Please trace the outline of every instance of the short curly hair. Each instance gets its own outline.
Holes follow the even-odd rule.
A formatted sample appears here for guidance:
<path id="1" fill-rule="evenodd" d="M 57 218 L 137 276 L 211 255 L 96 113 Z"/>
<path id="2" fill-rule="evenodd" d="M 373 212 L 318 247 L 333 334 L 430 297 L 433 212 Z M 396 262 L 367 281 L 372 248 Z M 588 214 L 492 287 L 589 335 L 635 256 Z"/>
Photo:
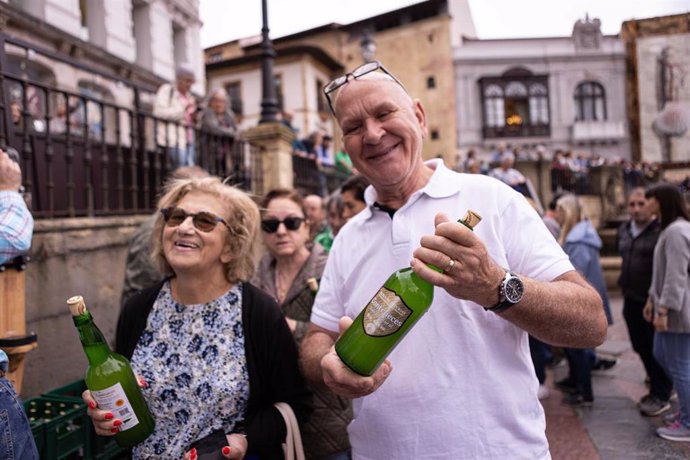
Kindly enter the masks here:
<path id="1" fill-rule="evenodd" d="M 151 256 L 160 271 L 167 275 L 175 274 L 164 255 L 162 241 L 163 228 L 165 224 L 161 210 L 178 204 L 189 193 L 205 193 L 218 199 L 226 210 L 221 217 L 228 223 L 230 230 L 227 234 L 226 243 L 230 246 L 233 257 L 225 266 L 225 275 L 227 280 L 232 283 L 249 280 L 253 275 L 256 265 L 258 250 L 257 246 L 260 217 L 257 205 L 248 194 L 237 188 L 223 184 L 218 177 L 179 179 L 170 181 L 166 186 L 163 194 L 158 203 L 158 209 L 159 213 L 155 221 L 151 237 Z"/>

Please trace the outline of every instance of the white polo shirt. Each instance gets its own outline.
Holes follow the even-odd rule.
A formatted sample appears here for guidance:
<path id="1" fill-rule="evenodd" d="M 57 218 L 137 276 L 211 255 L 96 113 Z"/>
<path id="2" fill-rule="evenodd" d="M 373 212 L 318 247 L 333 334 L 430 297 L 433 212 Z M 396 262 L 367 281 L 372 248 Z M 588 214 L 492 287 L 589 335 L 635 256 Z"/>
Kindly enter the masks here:
<path id="1" fill-rule="evenodd" d="M 472 302 L 459 300 L 436 287 L 431 308 L 390 355 L 393 371 L 385 383 L 373 394 L 353 401 L 355 417 L 349 428 L 354 458 L 375 460 L 433 458 L 440 459 L 550 459 L 545 431 L 545 416 L 537 397 L 538 383 L 530 357 L 527 334 L 521 329 Z M 474 231 L 487 247 L 490 256 L 499 264 L 519 274 L 547 282 L 573 269 L 567 257 L 534 210 L 520 194 L 501 182 L 479 175 L 459 174 L 447 169 L 439 159 L 427 162 L 435 171 L 428 184 L 414 194 L 392 219 L 387 213 L 372 207 L 376 193 L 370 186 L 365 194 L 368 207 L 348 222 L 335 239 L 312 313 L 311 322 L 337 332 L 339 318 L 346 315 L 355 318 L 394 270 L 408 266 L 421 237 L 434 233 L 434 217 L 439 211 L 460 219 L 469 208 L 484 217 Z"/>

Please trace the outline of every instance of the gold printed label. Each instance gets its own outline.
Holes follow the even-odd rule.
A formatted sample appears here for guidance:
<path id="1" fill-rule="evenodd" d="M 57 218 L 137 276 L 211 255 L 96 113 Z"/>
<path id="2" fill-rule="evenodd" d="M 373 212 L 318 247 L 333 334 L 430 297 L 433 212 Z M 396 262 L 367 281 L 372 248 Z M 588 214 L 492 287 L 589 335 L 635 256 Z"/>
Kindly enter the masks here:
<path id="1" fill-rule="evenodd" d="M 366 306 L 363 321 L 364 330 L 367 335 L 375 337 L 383 337 L 393 334 L 399 330 L 413 312 L 396 293 L 382 286 L 377 293 Z"/>

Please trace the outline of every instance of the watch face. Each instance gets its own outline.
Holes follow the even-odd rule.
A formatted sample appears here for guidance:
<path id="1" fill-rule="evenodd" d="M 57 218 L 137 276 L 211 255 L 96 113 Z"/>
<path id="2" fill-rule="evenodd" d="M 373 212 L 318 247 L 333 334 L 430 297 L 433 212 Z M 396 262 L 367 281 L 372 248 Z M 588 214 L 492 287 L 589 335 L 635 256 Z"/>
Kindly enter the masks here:
<path id="1" fill-rule="evenodd" d="M 523 295 L 524 291 L 524 286 L 522 282 L 519 278 L 515 277 L 510 277 L 507 281 L 505 285 L 505 291 L 504 289 L 506 300 L 512 303 L 516 303 L 520 301 Z"/>

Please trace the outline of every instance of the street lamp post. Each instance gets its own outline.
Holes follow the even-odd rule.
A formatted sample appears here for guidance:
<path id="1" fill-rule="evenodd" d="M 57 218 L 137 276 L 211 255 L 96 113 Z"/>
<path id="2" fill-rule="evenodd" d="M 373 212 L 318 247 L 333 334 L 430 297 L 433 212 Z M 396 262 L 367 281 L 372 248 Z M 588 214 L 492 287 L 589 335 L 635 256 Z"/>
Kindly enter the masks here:
<path id="1" fill-rule="evenodd" d="M 262 88 L 261 117 L 259 123 L 271 123 L 277 121 L 278 106 L 275 94 L 275 89 L 273 73 L 273 60 L 276 55 L 269 37 L 267 6 L 267 0 L 262 0 L 262 12 L 263 16 L 261 53 L 262 59 Z"/>

